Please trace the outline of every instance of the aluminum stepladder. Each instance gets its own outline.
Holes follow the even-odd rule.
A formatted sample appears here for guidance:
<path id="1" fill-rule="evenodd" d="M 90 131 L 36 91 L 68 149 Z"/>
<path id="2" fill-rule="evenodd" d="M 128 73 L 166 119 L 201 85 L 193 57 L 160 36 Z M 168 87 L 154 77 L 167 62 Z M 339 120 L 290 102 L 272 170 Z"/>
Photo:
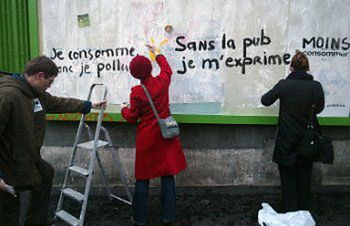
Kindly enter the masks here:
<path id="1" fill-rule="evenodd" d="M 101 108 L 99 111 L 98 119 L 94 137 L 89 126 L 84 122 L 86 118 L 82 115 L 74 143 L 73 150 L 68 167 L 66 171 L 64 182 L 62 186 L 61 192 L 57 208 L 55 214 L 55 220 L 59 219 L 72 226 L 83 226 L 88 200 L 91 184 L 92 177 L 94 173 L 94 165 L 96 159 L 101 171 L 102 177 L 102 181 L 109 197 L 114 198 L 127 204 L 131 205 L 132 201 L 132 195 L 130 189 L 127 184 L 125 173 L 121 164 L 118 151 L 114 146 L 108 131 L 102 125 L 103 113 L 105 109 Z M 118 170 L 128 198 L 128 200 L 124 199 L 113 194 L 107 182 L 107 177 L 97 150 L 107 147 L 111 152 L 114 161 Z M 81 209 L 79 219 L 69 213 L 62 209 L 65 197 L 81 203 Z M 77 151 L 81 149 L 86 149 L 90 151 L 89 169 L 85 169 L 75 164 Z M 84 193 L 81 193 L 73 189 L 68 186 L 68 178 L 73 175 L 76 176 L 80 176 L 86 180 Z M 103 86 L 104 88 L 103 100 L 106 100 L 107 92 L 107 87 L 102 84 L 93 84 L 90 88 L 88 99 L 90 102 L 92 92 L 96 86 Z M 84 126 L 87 130 L 90 141 L 83 143 L 79 143 Z M 99 140 L 101 129 L 104 134 L 107 141 Z"/>

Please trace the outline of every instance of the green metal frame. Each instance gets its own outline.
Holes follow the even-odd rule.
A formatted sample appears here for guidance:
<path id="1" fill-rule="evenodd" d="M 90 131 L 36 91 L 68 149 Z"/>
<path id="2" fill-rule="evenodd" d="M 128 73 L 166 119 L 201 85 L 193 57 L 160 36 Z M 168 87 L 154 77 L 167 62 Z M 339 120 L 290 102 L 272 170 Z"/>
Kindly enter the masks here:
<path id="1" fill-rule="evenodd" d="M 30 58 L 29 54 L 28 21 L 28 2 L 20 0 L 10 0 L 5 1 L 0 1 L 0 19 L 1 23 L 0 30 L 0 70 L 19 73 L 23 70 L 23 66 Z"/>
<path id="2" fill-rule="evenodd" d="M 226 115 L 208 115 L 186 114 L 175 114 L 174 117 L 179 123 L 210 124 L 237 124 L 260 125 L 276 125 L 278 120 L 277 116 L 248 116 Z M 28 0 L 29 15 L 30 43 L 30 56 L 34 57 L 39 55 L 39 42 L 38 19 L 37 0 Z M 350 117 L 320 117 L 319 120 L 321 125 L 336 126 L 350 126 Z M 58 121 L 76 121 L 80 120 L 81 114 L 49 114 L 45 117 L 49 120 Z M 104 121 L 115 122 L 125 122 L 120 113 L 105 113 L 103 119 Z M 97 117 L 96 113 L 91 113 L 86 116 L 86 121 L 96 121 Z"/>
<path id="3" fill-rule="evenodd" d="M 278 116 L 246 116 L 224 115 L 207 115 L 185 114 L 173 114 L 174 118 L 180 123 L 199 124 L 236 124 L 259 125 L 277 125 Z M 334 126 L 350 126 L 350 117 L 319 117 L 319 121 L 321 125 Z M 46 118 L 53 121 L 79 121 L 82 114 L 72 113 L 67 114 L 48 114 Z M 105 113 L 102 121 L 113 122 L 125 122 L 120 113 Z M 92 113 L 87 115 L 86 116 L 86 121 L 97 121 L 97 113 Z"/>
<path id="4" fill-rule="evenodd" d="M 38 26 L 39 24 L 38 19 L 37 0 L 28 0 L 28 12 L 29 32 L 29 36 L 30 58 L 32 58 L 38 56 L 39 56 L 39 35 Z"/>

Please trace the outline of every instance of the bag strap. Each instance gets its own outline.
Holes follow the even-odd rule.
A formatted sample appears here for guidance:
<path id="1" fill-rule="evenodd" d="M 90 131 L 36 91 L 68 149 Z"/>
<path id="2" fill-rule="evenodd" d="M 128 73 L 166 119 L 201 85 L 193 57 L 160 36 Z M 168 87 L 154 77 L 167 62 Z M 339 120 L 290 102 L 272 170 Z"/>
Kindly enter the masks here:
<path id="1" fill-rule="evenodd" d="M 14 75 L 20 75 L 20 74 L 13 72 L 1 71 L 0 69 L 0 74 L 13 76 Z"/>
<path id="2" fill-rule="evenodd" d="M 141 85 L 148 99 L 152 109 L 158 121 L 160 120 L 160 118 L 156 109 L 153 102 L 151 97 L 146 87 L 142 84 Z"/>

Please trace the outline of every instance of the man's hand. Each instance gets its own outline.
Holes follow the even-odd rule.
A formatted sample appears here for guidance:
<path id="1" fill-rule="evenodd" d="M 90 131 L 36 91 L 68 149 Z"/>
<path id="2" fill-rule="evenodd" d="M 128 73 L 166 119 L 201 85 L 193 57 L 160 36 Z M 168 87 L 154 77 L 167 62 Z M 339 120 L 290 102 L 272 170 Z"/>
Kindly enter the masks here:
<path id="1" fill-rule="evenodd" d="M 6 185 L 4 181 L 1 179 L 0 180 L 0 191 L 7 191 L 5 189 L 5 185 Z"/>
<path id="2" fill-rule="evenodd" d="M 12 186 L 6 184 L 3 180 L 4 179 L 0 179 L 0 190 L 7 192 L 11 194 L 15 197 L 17 196 L 16 193 L 16 192 Z"/>
<path id="3" fill-rule="evenodd" d="M 106 107 L 107 103 L 106 105 L 107 101 L 100 101 L 102 102 L 98 102 L 92 103 L 91 107 L 94 109 L 99 109 L 103 107 Z"/>

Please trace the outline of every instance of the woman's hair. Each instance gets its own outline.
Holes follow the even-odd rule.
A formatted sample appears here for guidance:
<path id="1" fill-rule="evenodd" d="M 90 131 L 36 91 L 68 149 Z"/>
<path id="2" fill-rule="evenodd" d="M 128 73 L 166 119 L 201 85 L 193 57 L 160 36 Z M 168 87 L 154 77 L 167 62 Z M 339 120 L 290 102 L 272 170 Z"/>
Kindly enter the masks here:
<path id="1" fill-rule="evenodd" d="M 296 52 L 294 56 L 292 58 L 290 66 L 296 71 L 309 71 L 309 63 L 308 59 L 305 54 L 304 54 L 298 50 L 296 50 Z"/>

